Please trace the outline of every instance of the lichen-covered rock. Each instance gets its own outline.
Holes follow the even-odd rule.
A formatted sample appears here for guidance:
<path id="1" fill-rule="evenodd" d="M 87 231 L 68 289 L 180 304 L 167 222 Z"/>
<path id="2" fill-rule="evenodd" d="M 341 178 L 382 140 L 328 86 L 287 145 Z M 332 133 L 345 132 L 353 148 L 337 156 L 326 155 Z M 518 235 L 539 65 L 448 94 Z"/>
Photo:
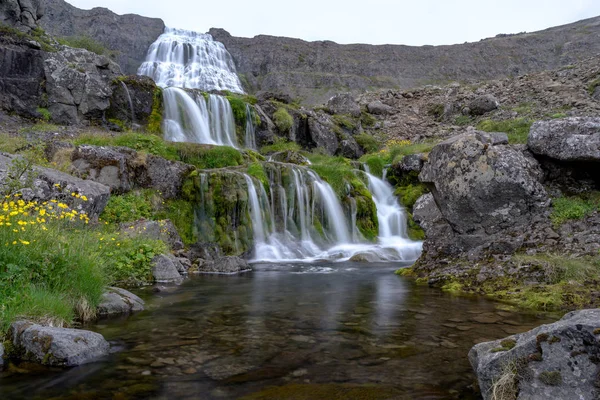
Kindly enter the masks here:
<path id="1" fill-rule="evenodd" d="M 72 48 L 64 46 L 59 52 L 44 53 L 44 69 L 46 80 L 45 88 L 48 98 L 48 109 L 52 116 L 53 121 L 65 124 L 80 124 L 84 119 L 101 121 L 104 113 L 110 106 L 110 97 L 112 93 L 111 83 L 115 77 L 122 75 L 119 66 L 105 56 L 99 55 L 83 49 Z"/>
<path id="2" fill-rule="evenodd" d="M 330 98 L 326 106 L 327 111 L 333 114 L 342 114 L 349 115 L 355 117 L 360 117 L 361 113 L 361 110 L 359 105 L 351 93 L 341 93 Z"/>
<path id="3" fill-rule="evenodd" d="M 50 366 L 69 367 L 90 363 L 108 355 L 110 346 L 103 336 L 97 333 L 84 330 L 60 328 L 42 326 L 25 321 L 20 321 L 12 324 L 9 333 L 13 348 L 9 356 Z"/>
<path id="4" fill-rule="evenodd" d="M 514 147 L 502 145 L 494 146 L 490 144 L 494 141 L 482 133 L 457 135 L 437 145 L 429 154 L 428 162 L 424 166 L 419 176 L 420 180 L 429 186 L 440 212 L 456 234 L 457 246 L 465 252 L 480 247 L 488 249 L 494 253 L 514 253 L 523 243 L 523 232 L 546 215 L 549 204 L 548 195 L 540 182 L 544 175 L 537 161 Z"/>
<path id="5" fill-rule="evenodd" d="M 183 280 L 183 279 L 179 271 L 184 269 L 183 267 L 176 258 L 170 255 L 157 255 L 152 261 L 152 274 L 156 283 L 169 283 L 180 284 Z"/>
<path id="6" fill-rule="evenodd" d="M 144 310 L 144 301 L 134 294 L 126 290 L 114 287 L 109 287 L 102 297 L 101 303 L 98 305 L 97 312 L 99 316 L 112 316 L 132 313 L 142 311 Z"/>
<path id="7" fill-rule="evenodd" d="M 568 162 L 600 162 L 600 118 L 594 117 L 574 117 L 563 119 L 540 121 L 533 124 L 531 128 L 528 140 L 528 147 L 530 151 L 537 155 L 547 157 L 556 160 Z"/>
<path id="8" fill-rule="evenodd" d="M 420 172 L 424 165 L 427 160 L 426 154 L 422 153 L 407 155 L 402 158 L 398 164 L 396 168 L 397 169 L 404 173 L 413 172 Z"/>
<path id="9" fill-rule="evenodd" d="M 600 389 L 598 385 L 600 374 L 599 362 L 600 358 L 600 308 L 571 312 L 554 324 L 544 325 L 525 333 L 512 336 L 505 339 L 491 342 L 481 343 L 473 347 L 469 353 L 469 359 L 478 379 L 481 392 L 485 400 L 494 399 L 492 393 L 505 389 L 506 398 L 534 400 L 556 399 L 567 400 L 594 400 L 600 398 Z"/>
<path id="10" fill-rule="evenodd" d="M 334 155 L 338 149 L 339 143 L 335 130 L 335 125 L 329 116 L 319 113 L 309 113 L 307 138 L 306 143 L 308 148 L 318 148 L 323 150 L 330 155 Z"/>
<path id="11" fill-rule="evenodd" d="M 44 8 L 42 0 L 3 0 L 0 4 L 0 22 L 4 25 L 12 26 L 22 31 L 26 32 L 37 27 L 38 21 L 44 14 Z"/>
<path id="12" fill-rule="evenodd" d="M 58 200 L 65 203 L 75 210 L 81 210 L 86 212 L 90 218 L 95 219 L 104 209 L 110 196 L 110 188 L 102 184 L 91 181 L 78 178 L 56 170 L 41 167 L 33 166 L 31 172 L 35 177 L 33 180 L 33 187 L 20 190 L 25 201 L 42 201 Z M 0 153 L 0 183 L 5 180 L 11 166 L 20 157 L 4 153 Z M 74 192 L 86 197 L 86 202 L 70 195 Z"/>
<path id="13" fill-rule="evenodd" d="M 142 237 L 156 240 L 160 240 L 168 244 L 172 250 L 180 250 L 184 247 L 183 242 L 173 223 L 169 220 L 155 221 L 143 219 L 140 220 L 121 224 L 120 229 L 125 236 L 132 237 Z"/>
<path id="14" fill-rule="evenodd" d="M 443 216 L 436 203 L 432 193 L 427 193 L 419 198 L 413 206 L 413 219 L 424 231 L 427 238 L 423 244 L 423 250 L 428 256 L 433 258 L 440 254 L 450 255 L 460 253 L 455 238 L 455 234 L 450 225 Z"/>
<path id="15" fill-rule="evenodd" d="M 367 109 L 369 113 L 376 115 L 385 115 L 392 114 L 394 109 L 390 106 L 380 101 L 374 101 L 367 104 Z"/>
<path id="16" fill-rule="evenodd" d="M 469 102 L 468 107 L 470 115 L 482 115 L 491 111 L 495 110 L 500 107 L 500 103 L 493 95 L 487 94 L 478 96 Z"/>
<path id="17" fill-rule="evenodd" d="M 307 165 L 311 163 L 306 157 L 301 154 L 297 152 L 288 150 L 289 151 L 284 151 L 275 153 L 269 156 L 269 160 L 278 162 L 289 163 L 299 165 Z"/>
<path id="18" fill-rule="evenodd" d="M 199 266 L 198 272 L 201 273 L 233 274 L 242 272 L 251 271 L 252 269 L 248 262 L 242 258 L 233 256 L 224 257 L 214 260 L 205 262 L 202 266 Z"/>

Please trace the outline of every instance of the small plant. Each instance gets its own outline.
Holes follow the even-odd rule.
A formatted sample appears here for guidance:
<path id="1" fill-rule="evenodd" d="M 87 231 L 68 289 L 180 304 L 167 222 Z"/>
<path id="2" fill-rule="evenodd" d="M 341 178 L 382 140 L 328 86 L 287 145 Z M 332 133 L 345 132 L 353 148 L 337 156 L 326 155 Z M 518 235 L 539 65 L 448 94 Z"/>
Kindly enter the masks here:
<path id="1" fill-rule="evenodd" d="M 105 221 L 111 223 L 119 223 L 136 221 L 142 218 L 146 218 L 150 219 L 153 215 L 154 209 L 153 202 L 157 202 L 157 194 L 151 190 L 145 190 L 137 192 L 130 192 L 126 194 L 118 196 L 111 196 L 100 218 Z"/>
<path id="2" fill-rule="evenodd" d="M 546 385 L 551 386 L 560 386 L 562 383 L 562 376 L 560 372 L 558 371 L 544 371 L 538 376 L 539 380 Z"/>
<path id="3" fill-rule="evenodd" d="M 509 144 L 523 144 L 527 143 L 527 140 L 531 126 L 533 122 L 531 120 L 522 118 L 499 121 L 493 120 L 483 120 L 478 124 L 477 129 L 487 132 L 503 132 L 507 134 L 509 139 Z"/>
<path id="4" fill-rule="evenodd" d="M 109 55 L 107 49 L 101 44 L 92 38 L 87 36 L 71 36 L 67 37 L 58 38 L 57 41 L 62 45 L 63 45 L 75 48 L 81 48 L 100 55 Z"/>
<path id="5" fill-rule="evenodd" d="M 294 122 L 293 118 L 289 113 L 286 108 L 280 107 L 273 115 L 273 121 L 276 126 L 281 133 L 288 133 L 292 127 Z"/>
<path id="6" fill-rule="evenodd" d="M 600 193 L 597 192 L 585 197 L 561 197 L 553 200 L 551 219 L 554 224 L 558 226 L 563 224 L 569 220 L 576 220 L 581 219 L 589 215 L 593 212 L 598 210 L 600 205 Z"/>
<path id="7" fill-rule="evenodd" d="M 346 115 L 337 114 L 333 116 L 333 118 L 334 122 L 340 127 L 346 129 L 350 131 L 352 131 L 356 129 L 357 125 L 350 116 Z"/>
<path id="8" fill-rule="evenodd" d="M 357 143 L 368 153 L 374 153 L 379 150 L 381 146 L 378 140 L 373 136 L 367 133 L 363 132 L 354 136 Z"/>
<path id="9" fill-rule="evenodd" d="M 472 121 L 471 117 L 465 115 L 461 115 L 456 117 L 454 123 L 459 126 L 466 126 L 472 123 Z"/>
<path id="10" fill-rule="evenodd" d="M 40 119 L 46 122 L 49 122 L 52 118 L 52 116 L 50 112 L 47 108 L 40 108 L 42 107 L 36 109 L 37 113 L 40 115 Z"/>

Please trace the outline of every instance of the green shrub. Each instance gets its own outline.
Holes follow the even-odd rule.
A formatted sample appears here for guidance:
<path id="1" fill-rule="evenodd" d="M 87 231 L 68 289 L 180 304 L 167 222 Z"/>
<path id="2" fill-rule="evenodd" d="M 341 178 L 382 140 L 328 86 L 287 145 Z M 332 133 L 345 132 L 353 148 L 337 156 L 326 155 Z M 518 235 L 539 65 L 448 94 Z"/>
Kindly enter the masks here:
<path id="1" fill-rule="evenodd" d="M 111 196 L 106 207 L 100 217 L 104 221 L 111 223 L 119 223 L 136 221 L 142 218 L 151 219 L 155 208 L 153 204 L 160 201 L 160 198 L 154 190 L 143 190 L 130 192 L 123 195 L 115 195 Z"/>
<path id="2" fill-rule="evenodd" d="M 67 37 L 58 38 L 57 41 L 62 45 L 63 45 L 75 48 L 81 48 L 100 55 L 108 55 L 108 50 L 101 44 L 92 38 L 87 36 L 71 36 Z"/>
<path id="3" fill-rule="evenodd" d="M 527 140 L 531 126 L 533 122 L 531 120 L 522 118 L 499 121 L 491 120 L 483 120 L 478 124 L 477 129 L 487 132 L 502 132 L 507 133 L 510 144 L 523 144 L 527 143 Z"/>
<path id="4" fill-rule="evenodd" d="M 599 209 L 600 199 L 600 193 L 597 192 L 585 197 L 565 197 L 557 198 L 553 200 L 551 219 L 555 225 L 560 225 L 570 220 L 582 219 L 593 212 Z"/>
<path id="5" fill-rule="evenodd" d="M 455 118 L 455 125 L 462 126 L 466 126 L 472 123 L 472 118 L 466 115 L 460 115 Z"/>
<path id="6" fill-rule="evenodd" d="M 285 151 L 301 151 L 301 146 L 295 142 L 291 142 L 285 138 L 281 138 L 277 137 L 273 144 L 264 146 L 260 149 L 260 154 L 266 154 Z"/>
<path id="7" fill-rule="evenodd" d="M 350 116 L 346 115 L 336 114 L 337 115 L 333 115 L 333 119 L 336 124 L 340 127 L 348 130 L 351 131 L 355 130 L 357 126 L 356 122 Z"/>
<path id="8" fill-rule="evenodd" d="M 357 143 L 368 153 L 373 153 L 379 150 L 381 146 L 378 140 L 373 136 L 367 133 L 363 132 L 354 136 Z"/>
<path id="9" fill-rule="evenodd" d="M 152 259 L 157 255 L 167 253 L 168 249 L 166 244 L 159 240 L 155 240 L 138 237 L 132 238 L 119 237 L 119 235 L 106 235 L 102 237 L 106 241 L 114 242 L 111 248 L 104 253 L 107 260 L 107 274 L 111 283 L 121 285 L 136 285 L 153 282 L 152 269 Z"/>
<path id="10" fill-rule="evenodd" d="M 361 111 L 361 122 L 363 126 L 368 128 L 373 126 L 377 123 L 377 119 L 372 115 L 365 111 Z"/>
<path id="11" fill-rule="evenodd" d="M 293 117 L 289 113 L 286 108 L 280 107 L 273 115 L 273 121 L 277 128 L 281 133 L 288 133 L 292 127 L 294 122 Z"/>
<path id="12" fill-rule="evenodd" d="M 48 122 L 52 119 L 52 116 L 50 112 L 47 108 L 41 108 L 41 107 L 36 110 L 42 120 Z"/>

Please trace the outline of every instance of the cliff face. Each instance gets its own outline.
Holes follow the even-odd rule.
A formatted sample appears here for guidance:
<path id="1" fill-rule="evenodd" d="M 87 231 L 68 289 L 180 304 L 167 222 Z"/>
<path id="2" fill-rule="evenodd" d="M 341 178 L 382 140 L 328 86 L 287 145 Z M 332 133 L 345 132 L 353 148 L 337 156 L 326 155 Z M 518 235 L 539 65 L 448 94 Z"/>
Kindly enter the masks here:
<path id="1" fill-rule="evenodd" d="M 574 23 L 537 32 L 514 35 L 504 35 L 474 43 L 446 46 L 427 46 L 417 47 L 397 45 L 366 45 L 362 44 L 342 45 L 327 41 L 311 42 L 288 38 L 259 35 L 253 38 L 237 38 L 222 29 L 210 29 L 211 36 L 224 44 L 234 58 L 238 71 L 251 90 L 264 90 L 277 91 L 301 98 L 308 104 L 322 103 L 332 95 L 341 91 L 359 92 L 380 88 L 408 88 L 426 84 L 454 81 L 471 81 L 499 78 L 558 68 L 596 54 L 600 51 L 600 16 Z"/>
<path id="2" fill-rule="evenodd" d="M 44 15 L 39 22 L 42 28 L 49 34 L 57 37 L 80 36 L 88 36 L 103 44 L 107 48 L 118 52 L 117 61 L 125 74 L 135 74 L 138 68 L 144 60 L 149 47 L 164 30 L 165 26 L 162 19 L 148 18 L 133 14 L 123 15 L 118 15 L 105 8 L 95 8 L 91 10 L 81 10 L 67 3 L 63 0 L 40 0 L 43 4 L 45 10 Z"/>

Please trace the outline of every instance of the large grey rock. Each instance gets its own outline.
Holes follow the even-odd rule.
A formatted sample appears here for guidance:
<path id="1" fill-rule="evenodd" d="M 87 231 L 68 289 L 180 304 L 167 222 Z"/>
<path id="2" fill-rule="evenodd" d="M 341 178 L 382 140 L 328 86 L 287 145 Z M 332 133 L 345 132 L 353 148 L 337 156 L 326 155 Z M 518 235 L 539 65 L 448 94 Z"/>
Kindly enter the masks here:
<path id="1" fill-rule="evenodd" d="M 278 162 L 289 163 L 299 165 L 307 165 L 311 163 L 306 157 L 299 153 L 295 151 L 287 150 L 289 151 L 284 151 L 275 153 L 270 156 L 268 160 Z"/>
<path id="2" fill-rule="evenodd" d="M 498 109 L 500 105 L 499 101 L 492 95 L 488 94 L 484 95 L 478 96 L 469 102 L 468 106 L 469 110 L 472 115 L 482 115 L 491 111 Z"/>
<path id="3" fill-rule="evenodd" d="M 114 287 L 109 287 L 102 297 L 101 303 L 98 305 L 97 312 L 99 316 L 112 316 L 132 313 L 142 311 L 144 310 L 144 301 L 134 294 L 126 290 Z"/>
<path id="4" fill-rule="evenodd" d="M 43 0 L 3 0 L 0 4 L 0 23 L 17 28 L 22 31 L 27 32 L 37 27 L 38 21 L 44 14 Z"/>
<path id="5" fill-rule="evenodd" d="M 427 160 L 427 154 L 422 153 L 407 155 L 402 158 L 398 164 L 397 169 L 404 173 L 413 172 L 420 172 L 424 165 Z"/>
<path id="6" fill-rule="evenodd" d="M 121 224 L 120 230 L 125 236 L 132 237 L 142 237 L 156 240 L 160 240 L 168 244 L 172 250 L 180 250 L 184 247 L 183 242 L 174 225 L 170 220 L 153 221 L 151 220 L 142 219 L 140 220 Z"/>
<path id="7" fill-rule="evenodd" d="M 118 15 L 105 8 L 97 7 L 90 10 L 79 9 L 62 0 L 44 0 L 45 12 L 39 23 L 44 30 L 55 37 L 88 37 L 92 38 L 114 52 L 117 61 L 125 73 L 129 75 L 134 75 L 139 67 L 145 59 L 148 50 L 150 46 L 164 30 L 165 26 L 163 21 L 157 18 L 149 18 L 133 14 Z"/>
<path id="8" fill-rule="evenodd" d="M 169 283 L 180 284 L 183 280 L 183 279 L 180 273 L 184 268 L 181 264 L 175 257 L 168 255 L 157 255 L 152 261 L 152 274 L 156 283 Z"/>
<path id="9" fill-rule="evenodd" d="M 91 219 L 95 219 L 104 209 L 110 196 L 110 188 L 104 185 L 88 180 L 84 180 L 56 170 L 34 166 L 32 172 L 35 178 L 33 180 L 33 187 L 21 190 L 24 200 L 45 202 L 43 201 L 58 200 L 64 202 L 72 208 L 79 211 L 85 211 Z M 4 153 L 0 153 L 0 187 L 6 178 L 11 165 L 20 157 Z M 87 197 L 87 202 L 70 195 L 74 192 Z"/>
<path id="10" fill-rule="evenodd" d="M 64 46 L 59 52 L 44 53 L 44 69 L 46 81 L 45 86 L 49 110 L 55 122 L 66 124 L 77 124 L 89 119 L 98 121 L 102 120 L 105 111 L 109 108 L 112 91 L 111 84 L 114 78 L 121 74 L 120 67 L 105 56 L 96 54 L 83 49 L 77 49 Z"/>
<path id="11" fill-rule="evenodd" d="M 484 399 L 494 399 L 493 392 L 497 392 L 503 388 L 507 391 L 505 398 L 535 400 L 557 399 L 566 400 L 595 400 L 600 398 L 600 389 L 599 385 L 600 369 L 599 365 L 600 357 L 600 309 L 573 311 L 554 324 L 544 325 L 525 333 L 512 336 L 503 340 L 481 343 L 473 347 L 469 353 L 469 359 L 478 379 L 480 389 Z"/>
<path id="12" fill-rule="evenodd" d="M 424 252 L 430 257 L 434 258 L 440 254 L 449 255 L 456 254 L 460 252 L 455 239 L 455 233 L 450 225 L 443 216 L 436 203 L 432 193 L 427 193 L 419 198 L 415 203 L 413 207 L 413 218 L 415 222 L 419 224 L 426 234 L 426 239 L 423 245 Z"/>
<path id="13" fill-rule="evenodd" d="M 338 149 L 339 143 L 337 136 L 334 129 L 335 125 L 329 116 L 319 113 L 309 113 L 308 122 L 308 147 L 313 148 L 318 148 L 324 150 L 327 154 L 334 155 Z"/>
<path id="14" fill-rule="evenodd" d="M 95 361 L 109 354 L 110 345 L 100 334 L 86 330 L 59 328 L 42 326 L 25 321 L 12 323 L 9 334 L 14 348 L 10 356 L 51 366 L 70 367 L 84 364 Z"/>
<path id="15" fill-rule="evenodd" d="M 482 133 L 458 135 L 437 145 L 429 154 L 428 161 L 424 166 L 419 176 L 420 180 L 429 186 L 442 215 L 456 233 L 457 245 L 465 251 L 481 246 L 489 247 L 493 252 L 504 253 L 511 253 L 521 246 L 523 239 L 523 231 L 544 215 L 549 204 L 548 195 L 540 182 L 543 177 L 543 173 L 537 161 L 518 149 L 504 145 L 492 146 L 492 138 L 485 138 Z"/>
<path id="16" fill-rule="evenodd" d="M 375 101 L 367 104 L 367 109 L 369 113 L 376 115 L 385 115 L 392 114 L 394 109 L 390 106 L 381 102 L 382 101 Z"/>
<path id="17" fill-rule="evenodd" d="M 350 159 L 357 159 L 364 155 L 364 151 L 361 147 L 352 136 L 348 135 L 340 141 L 339 144 L 339 148 L 337 154 Z"/>
<path id="18" fill-rule="evenodd" d="M 206 262 L 201 266 L 199 268 L 198 272 L 203 273 L 208 273 L 231 274 L 243 272 L 252 270 L 251 266 L 249 265 L 247 261 L 239 257 L 227 256 L 229 257 L 224 257 L 211 261 Z"/>
<path id="19" fill-rule="evenodd" d="M 534 154 L 551 158 L 557 160 L 570 162 L 585 161 L 600 162 L 600 118 L 596 117 L 572 117 L 563 119 L 543 121 L 539 121 L 533 124 L 531 128 L 528 140 L 528 147 Z"/>
<path id="20" fill-rule="evenodd" d="M 334 96 L 328 100 L 326 107 L 327 111 L 333 114 L 342 114 L 349 115 L 355 117 L 360 117 L 361 113 L 361 110 L 359 105 L 352 94 L 348 93 L 343 93 Z"/>

